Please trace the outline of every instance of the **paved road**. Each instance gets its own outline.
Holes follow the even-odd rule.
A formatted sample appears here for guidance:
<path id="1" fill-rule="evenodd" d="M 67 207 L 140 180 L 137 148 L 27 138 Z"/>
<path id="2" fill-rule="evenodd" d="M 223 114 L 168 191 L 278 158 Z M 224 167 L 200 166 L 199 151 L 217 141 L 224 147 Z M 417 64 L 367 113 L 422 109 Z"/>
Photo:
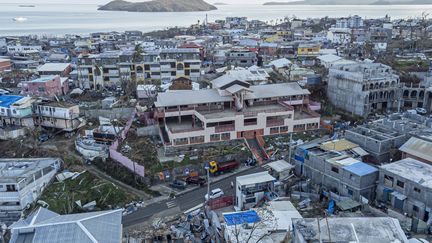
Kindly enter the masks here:
<path id="1" fill-rule="evenodd" d="M 178 196 L 174 199 L 169 199 L 159 202 L 151 204 L 143 208 L 140 208 L 135 212 L 131 214 L 124 216 L 122 222 L 124 227 L 128 227 L 145 222 L 147 220 L 155 214 L 160 213 L 171 208 L 178 207 L 181 211 L 185 211 L 198 205 L 204 202 L 204 196 L 207 192 L 207 187 L 205 186 Z M 225 195 L 234 195 L 234 189 L 231 188 L 231 181 L 235 182 L 235 177 L 254 173 L 264 171 L 264 169 L 260 167 L 255 167 L 236 174 L 234 174 L 221 180 L 211 184 L 210 190 L 217 188 L 220 188 L 224 191 Z"/>

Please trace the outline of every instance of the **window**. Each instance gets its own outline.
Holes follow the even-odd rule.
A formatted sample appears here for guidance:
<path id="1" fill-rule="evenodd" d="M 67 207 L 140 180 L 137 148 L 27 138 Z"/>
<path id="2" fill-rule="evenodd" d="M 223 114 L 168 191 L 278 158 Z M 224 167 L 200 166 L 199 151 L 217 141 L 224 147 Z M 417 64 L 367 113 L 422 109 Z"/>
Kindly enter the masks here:
<path id="1" fill-rule="evenodd" d="M 414 191 L 418 193 L 421 193 L 421 190 L 418 188 L 414 187 Z"/>
<path id="2" fill-rule="evenodd" d="M 279 128 L 277 127 L 273 127 L 275 128 L 270 128 L 270 134 L 274 134 L 279 133 Z"/>
<path id="3" fill-rule="evenodd" d="M 45 87 L 38 87 L 38 91 L 41 92 L 45 92 Z"/>
<path id="4" fill-rule="evenodd" d="M 213 141 L 219 141 L 220 139 L 220 134 L 211 134 L 210 136 L 210 140 Z"/>
<path id="5" fill-rule="evenodd" d="M 415 205 L 413 205 L 413 211 L 415 212 L 419 212 L 419 207 Z"/>
<path id="6" fill-rule="evenodd" d="M 16 188 L 16 186 L 14 185 L 6 185 L 7 192 L 8 190 L 9 192 L 12 191 L 17 191 Z"/>
<path id="7" fill-rule="evenodd" d="M 221 136 L 221 140 L 229 140 L 230 138 L 230 133 L 222 133 Z"/>
<path id="8" fill-rule="evenodd" d="M 384 183 L 385 185 L 393 187 L 393 184 L 394 178 L 390 176 L 386 175 L 384 175 Z"/>
<path id="9" fill-rule="evenodd" d="M 339 173 L 339 168 L 335 167 L 332 167 L 331 170 L 336 173 Z"/>
<path id="10" fill-rule="evenodd" d="M 398 187 L 403 188 L 404 188 L 404 182 L 398 180 L 396 184 Z"/>

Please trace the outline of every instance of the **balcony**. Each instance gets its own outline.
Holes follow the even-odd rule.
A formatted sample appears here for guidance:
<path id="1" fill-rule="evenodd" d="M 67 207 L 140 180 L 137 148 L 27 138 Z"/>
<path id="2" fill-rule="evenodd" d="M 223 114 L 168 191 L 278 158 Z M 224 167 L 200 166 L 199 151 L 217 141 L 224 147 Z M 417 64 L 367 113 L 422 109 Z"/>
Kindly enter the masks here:
<path id="1" fill-rule="evenodd" d="M 270 119 L 272 120 L 267 120 L 267 124 L 266 126 L 268 127 L 283 126 L 285 123 L 283 119 Z"/>
<path id="2" fill-rule="evenodd" d="M 296 111 L 294 114 L 294 120 L 299 120 L 315 118 L 319 118 L 320 116 L 320 114 L 314 111 L 302 109 L 303 110 Z"/>
<path id="3" fill-rule="evenodd" d="M 219 125 L 221 126 L 216 126 L 215 128 L 215 132 L 218 133 L 226 132 L 235 131 L 235 125 Z"/>

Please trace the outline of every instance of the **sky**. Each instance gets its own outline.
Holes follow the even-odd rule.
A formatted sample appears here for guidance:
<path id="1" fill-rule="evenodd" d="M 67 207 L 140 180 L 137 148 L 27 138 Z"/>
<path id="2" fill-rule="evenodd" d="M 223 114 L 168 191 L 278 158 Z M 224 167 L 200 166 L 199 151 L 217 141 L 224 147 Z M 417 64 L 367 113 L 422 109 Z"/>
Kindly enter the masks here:
<path id="1" fill-rule="evenodd" d="M 76 4 L 105 4 L 111 1 L 109 0 L 0 0 L 0 3 L 26 3 L 30 4 L 55 3 L 70 3 L 72 2 Z M 230 4 L 261 4 L 266 2 L 273 1 L 274 0 L 204 0 L 209 3 L 224 2 Z M 127 0 L 129 1 L 138 2 L 142 2 L 146 0 Z M 290 1 L 288 0 L 279 0 L 282 1 Z"/>

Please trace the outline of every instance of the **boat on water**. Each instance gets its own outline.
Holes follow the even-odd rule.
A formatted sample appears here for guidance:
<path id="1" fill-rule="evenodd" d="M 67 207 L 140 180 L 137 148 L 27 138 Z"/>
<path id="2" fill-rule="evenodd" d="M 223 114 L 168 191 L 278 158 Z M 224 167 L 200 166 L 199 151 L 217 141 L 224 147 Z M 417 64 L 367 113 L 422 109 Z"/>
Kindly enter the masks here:
<path id="1" fill-rule="evenodd" d="M 13 18 L 13 21 L 20 22 L 24 22 L 28 20 L 27 18 L 23 17 L 17 17 Z"/>

